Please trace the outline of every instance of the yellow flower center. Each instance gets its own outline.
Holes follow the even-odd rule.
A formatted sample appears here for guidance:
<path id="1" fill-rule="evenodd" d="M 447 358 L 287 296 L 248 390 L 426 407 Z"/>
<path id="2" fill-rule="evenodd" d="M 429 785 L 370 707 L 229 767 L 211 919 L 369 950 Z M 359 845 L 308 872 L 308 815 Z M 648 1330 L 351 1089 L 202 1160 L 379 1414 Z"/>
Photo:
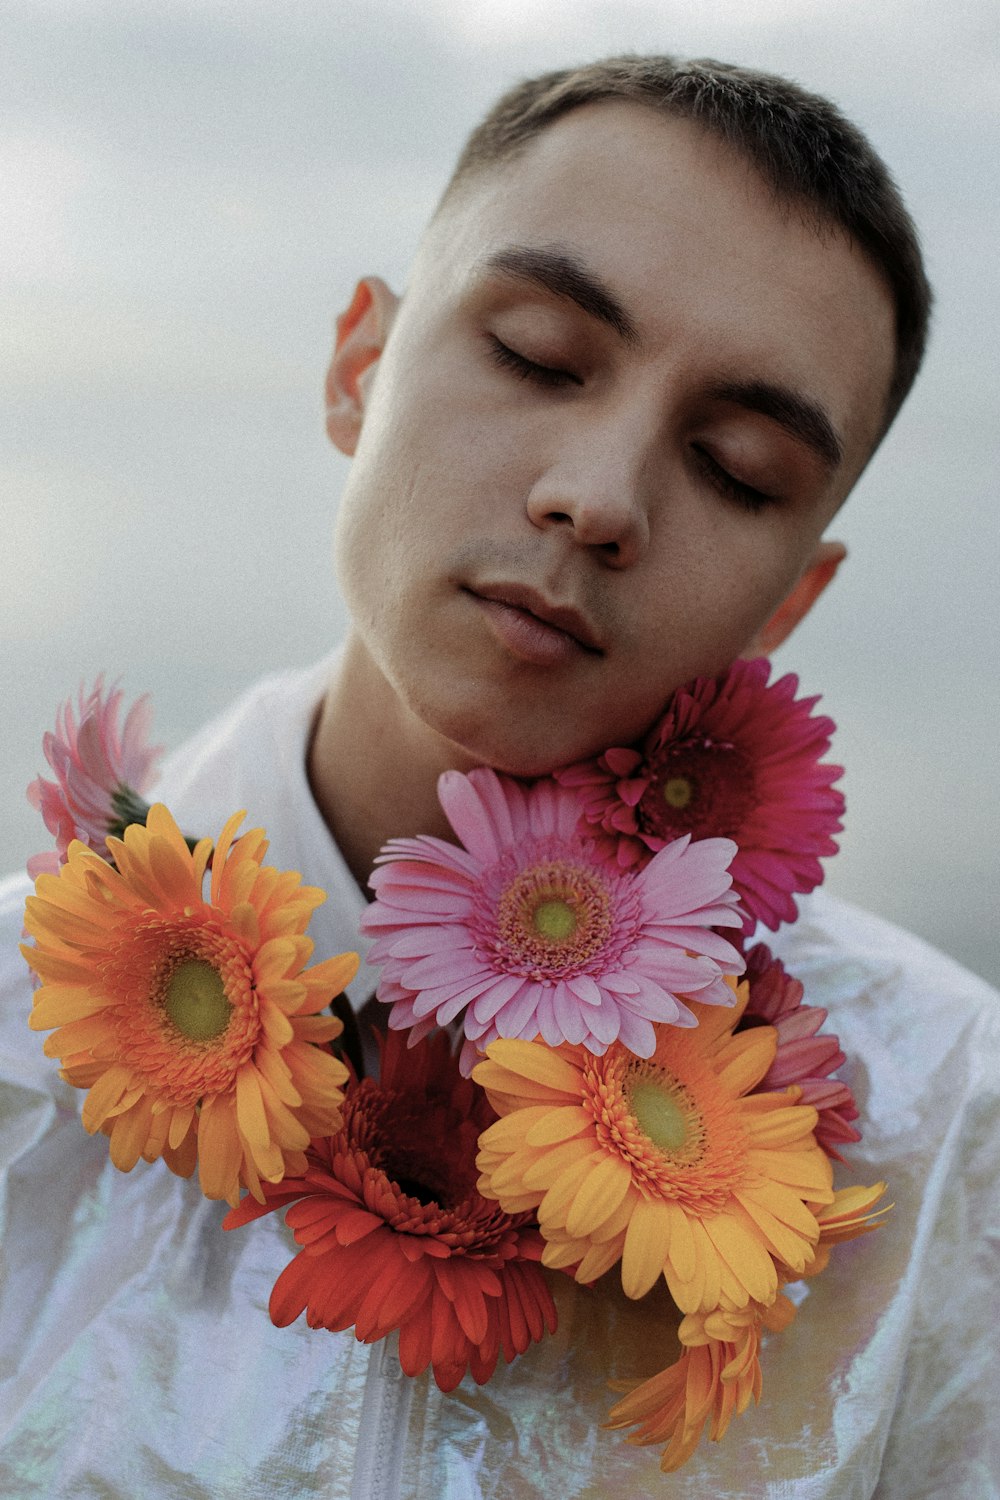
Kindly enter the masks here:
<path id="1" fill-rule="evenodd" d="M 537 906 L 533 914 L 534 929 L 543 937 L 556 941 L 564 941 L 574 935 L 577 925 L 576 916 L 572 908 L 565 900 L 552 899 L 543 901 Z"/>
<path id="2" fill-rule="evenodd" d="M 694 793 L 692 783 L 684 776 L 673 776 L 666 780 L 662 789 L 663 799 L 671 809 L 679 810 L 687 807 L 691 801 Z"/>
<path id="3" fill-rule="evenodd" d="M 189 1040 L 201 1042 L 214 1040 L 226 1030 L 234 1008 L 227 997 L 222 977 L 214 966 L 202 960 L 189 959 L 177 965 L 166 984 L 163 1001 L 165 1011 L 173 1025 Z"/>

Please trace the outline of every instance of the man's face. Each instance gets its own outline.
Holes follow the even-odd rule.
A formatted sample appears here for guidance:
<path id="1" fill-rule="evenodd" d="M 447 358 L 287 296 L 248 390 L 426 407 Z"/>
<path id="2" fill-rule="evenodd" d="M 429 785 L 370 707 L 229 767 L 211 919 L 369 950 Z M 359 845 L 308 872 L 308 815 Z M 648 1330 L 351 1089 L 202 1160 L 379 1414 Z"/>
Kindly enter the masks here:
<path id="1" fill-rule="evenodd" d="M 455 764 L 482 761 L 517 774 L 531 775 L 639 735 L 657 716 L 672 690 L 695 675 L 717 673 L 747 649 L 795 584 L 877 439 L 893 362 L 893 307 L 883 281 L 848 239 L 780 202 L 744 160 L 688 123 L 665 119 L 640 106 L 614 103 L 581 108 L 551 126 L 518 158 L 463 186 L 431 227 L 366 397 L 362 427 L 337 526 L 337 561 L 342 588 L 365 652 L 408 710 L 455 747 Z"/>

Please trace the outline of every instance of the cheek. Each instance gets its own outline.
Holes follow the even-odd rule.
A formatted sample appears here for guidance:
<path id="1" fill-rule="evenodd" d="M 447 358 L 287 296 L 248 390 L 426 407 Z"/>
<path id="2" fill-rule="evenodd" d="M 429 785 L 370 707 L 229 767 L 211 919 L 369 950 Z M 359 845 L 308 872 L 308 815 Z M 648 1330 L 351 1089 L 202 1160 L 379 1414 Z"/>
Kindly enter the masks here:
<path id="1" fill-rule="evenodd" d="M 380 375 L 364 419 L 356 451 L 340 502 L 336 528 L 337 562 L 342 584 L 356 571 L 366 573 L 381 560 L 383 566 L 390 564 L 408 517 L 412 515 L 411 492 L 419 451 L 415 436 L 420 430 L 419 413 L 411 412 L 402 400 L 394 405 L 394 384 Z"/>
<path id="2" fill-rule="evenodd" d="M 746 649 L 758 631 L 770 619 L 798 576 L 799 561 L 789 562 L 774 535 L 755 539 L 744 534 L 711 530 L 695 542 L 688 531 L 689 545 L 685 546 L 678 535 L 651 575 L 658 581 L 639 590 L 646 596 L 642 628 L 632 646 L 640 681 L 663 696 L 693 677 L 721 672 Z M 631 669 L 625 661 L 623 676 Z"/>
<path id="3" fill-rule="evenodd" d="M 408 549 L 400 528 L 400 516 L 406 512 L 405 496 L 396 497 L 392 487 L 376 465 L 366 463 L 352 471 L 340 503 L 334 533 L 334 563 L 340 591 L 355 621 L 371 623 L 384 613 L 386 600 L 395 597 Z"/>

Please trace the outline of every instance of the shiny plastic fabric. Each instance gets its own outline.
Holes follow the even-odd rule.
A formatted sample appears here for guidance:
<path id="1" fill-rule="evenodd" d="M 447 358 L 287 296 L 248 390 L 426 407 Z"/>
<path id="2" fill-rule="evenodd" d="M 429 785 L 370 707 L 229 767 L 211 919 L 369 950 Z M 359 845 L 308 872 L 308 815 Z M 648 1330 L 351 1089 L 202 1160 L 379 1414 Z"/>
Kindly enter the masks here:
<path id="1" fill-rule="evenodd" d="M 381 1350 L 298 1324 L 279 1331 L 267 1317 L 268 1294 L 293 1245 L 277 1214 L 230 1234 L 219 1228 L 224 1211 L 157 1163 L 121 1175 L 110 1166 L 104 1136 L 88 1137 L 79 1125 L 80 1094 L 62 1084 L 27 1023 L 31 989 L 17 948 L 26 880 L 3 887 L 0 968 L 0 1157 L 2 1161 L 3 1276 L 0 1285 L 0 1494 L 13 1500 L 299 1500 L 308 1496 L 421 1500 L 639 1497 L 927 1500 L 1000 1496 L 1000 1448 L 993 1409 L 999 1318 L 1000 1003 L 990 988 L 897 929 L 818 895 L 774 944 L 842 1040 L 865 1134 L 838 1182 L 888 1180 L 895 1210 L 879 1232 L 834 1249 L 830 1268 L 803 1291 L 798 1319 L 763 1350 L 763 1400 L 674 1476 L 660 1473 L 657 1448 L 636 1448 L 600 1426 L 614 1398 L 606 1379 L 650 1374 L 677 1357 L 668 1299 L 630 1305 L 610 1277 L 590 1292 L 554 1276 L 560 1329 L 479 1389 L 469 1380 L 446 1396 L 428 1378 L 401 1382 Z M 320 956 L 354 946 L 362 899 L 323 827 L 306 786 L 303 749 L 328 666 L 266 683 L 172 759 L 160 791 L 188 832 L 213 834 L 237 806 L 269 829 L 274 863 L 299 869 L 331 894 L 310 928 Z M 374 986 L 364 971 L 350 993 L 359 1007 Z"/>

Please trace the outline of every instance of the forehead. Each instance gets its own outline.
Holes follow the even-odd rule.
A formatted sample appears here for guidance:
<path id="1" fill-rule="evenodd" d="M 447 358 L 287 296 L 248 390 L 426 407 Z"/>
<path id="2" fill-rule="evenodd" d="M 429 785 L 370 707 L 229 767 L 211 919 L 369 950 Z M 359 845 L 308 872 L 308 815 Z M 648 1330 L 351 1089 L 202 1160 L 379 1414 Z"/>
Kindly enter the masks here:
<path id="1" fill-rule="evenodd" d="M 668 354 L 689 369 L 715 362 L 714 378 L 775 380 L 805 390 L 830 412 L 860 468 L 878 435 L 895 356 L 893 301 L 884 280 L 863 252 L 839 228 L 819 222 L 810 210 L 779 198 L 747 159 L 690 121 L 668 118 L 645 106 L 615 101 L 580 107 L 548 126 L 514 158 L 484 169 L 459 187 L 430 232 L 414 279 L 433 295 L 473 289 L 487 275 L 490 261 L 509 247 L 558 248 L 580 261 L 609 287 L 636 325 L 642 357 Z"/>

